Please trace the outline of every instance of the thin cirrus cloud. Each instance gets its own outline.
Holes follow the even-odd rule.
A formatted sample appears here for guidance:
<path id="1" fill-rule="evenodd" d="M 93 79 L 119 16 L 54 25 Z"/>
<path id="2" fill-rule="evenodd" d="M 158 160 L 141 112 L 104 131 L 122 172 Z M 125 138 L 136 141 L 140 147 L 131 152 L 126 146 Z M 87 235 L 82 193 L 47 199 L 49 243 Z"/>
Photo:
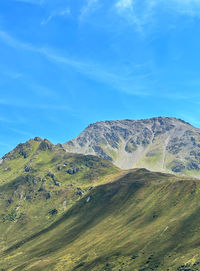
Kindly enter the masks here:
<path id="1" fill-rule="evenodd" d="M 5 70 L 1 67 L 0 68 L 1 69 L 0 73 L 5 76 L 10 78 L 11 79 L 15 80 L 19 79 L 23 77 L 23 74 L 19 72 L 17 72 Z"/>
<path id="2" fill-rule="evenodd" d="M 41 22 L 41 25 L 45 25 L 50 22 L 50 21 L 56 17 L 64 17 L 69 15 L 70 13 L 70 9 L 68 8 L 64 8 L 64 9 L 57 11 L 59 10 L 54 10 L 48 17 Z"/>
<path id="3" fill-rule="evenodd" d="M 36 53 L 41 55 L 47 59 L 54 64 L 67 66 L 73 68 L 77 72 L 82 74 L 86 76 L 90 79 L 103 83 L 114 90 L 123 93 L 130 95 L 141 97 L 146 97 L 153 96 L 164 98 L 184 100 L 184 99 L 191 98 L 191 96 L 187 94 L 183 95 L 177 92 L 172 95 L 160 92 L 160 95 L 154 91 L 156 84 L 156 79 L 153 79 L 155 74 L 151 71 L 151 63 L 145 63 L 139 66 L 133 63 L 130 63 L 128 68 L 126 65 L 126 69 L 127 70 L 123 71 L 123 67 L 117 70 L 112 69 L 112 67 L 109 68 L 100 66 L 96 62 L 95 64 L 89 61 L 78 61 L 68 57 L 59 55 L 52 50 L 48 48 L 42 47 L 36 47 L 31 44 L 25 43 L 13 38 L 7 32 L 0 31 L 0 38 L 3 42 L 9 46 L 18 50 L 24 50 Z M 59 110 L 67 110 L 71 112 L 73 110 L 67 106 L 59 105 L 41 105 L 39 104 L 34 106 L 30 105 L 30 108 L 46 109 Z M 19 102 L 20 103 L 10 104 L 13 106 L 27 107 L 27 104 Z M 0 101 L 0 104 L 7 104 L 3 101 Z M 47 92 L 46 95 L 52 94 Z"/>
<path id="4" fill-rule="evenodd" d="M 106 68 L 93 63 L 89 61 L 85 61 L 83 62 L 72 59 L 65 56 L 61 56 L 55 53 L 48 48 L 42 47 L 36 47 L 31 44 L 22 42 L 12 37 L 7 33 L 3 31 L 0 31 L 0 38 L 4 43 L 13 48 L 20 50 L 24 50 L 33 52 L 41 55 L 50 61 L 57 64 L 63 64 L 67 66 L 72 67 L 75 71 L 85 75 L 89 78 L 97 81 L 101 82 L 110 86 L 118 91 L 128 94 L 142 97 L 152 95 L 151 91 L 146 91 L 146 85 L 141 87 L 140 80 L 148 79 L 149 75 L 149 72 L 144 71 L 140 67 L 138 72 L 138 65 L 131 64 L 128 71 L 123 74 L 119 71 L 114 72 L 106 69 Z M 135 76 L 129 75 L 135 70 Z"/>
<path id="5" fill-rule="evenodd" d="M 17 114 L 15 114 L 15 115 L 11 120 L 10 116 L 6 116 L 0 115 L 0 123 L 7 124 L 25 124 L 27 122 L 25 118 L 23 118 L 25 117 Z M 2 101 L 3 100 L 0 100 L 0 105 Z"/>
<path id="6" fill-rule="evenodd" d="M 200 1 L 198 0 L 181 0 L 183 1 L 177 0 L 172 0 L 170 1 L 169 1 L 167 6 L 168 8 L 180 13 L 182 13 L 189 16 L 200 17 Z"/>
<path id="7" fill-rule="evenodd" d="M 86 4 L 81 8 L 80 13 L 79 19 L 80 21 L 84 20 L 87 16 L 98 9 L 100 5 L 99 2 L 99 0 L 87 0 Z"/>
<path id="8" fill-rule="evenodd" d="M 163 0 L 136 0 L 117 0 L 115 3 L 115 7 L 120 11 L 122 11 L 128 9 L 133 11 L 136 12 L 138 5 L 139 5 L 145 8 L 143 9 L 142 7 L 142 12 L 146 12 L 150 9 L 154 9 L 158 7 L 165 9 L 167 8 L 174 11 L 188 14 L 189 15 L 200 15 L 199 13 L 200 5 L 200 1 L 198 0 L 171 0 L 167 1 Z"/>
<path id="9" fill-rule="evenodd" d="M 119 9 L 125 9 L 130 8 L 128 9 L 133 9 L 133 1 L 131 0 L 121 0 L 116 3 L 116 7 Z"/>
<path id="10" fill-rule="evenodd" d="M 48 104 L 33 104 L 26 102 L 28 101 L 22 100 L 15 100 L 14 102 L 9 100 L 1 99 L 0 101 L 0 105 L 2 105 L 14 107 L 28 109 L 34 109 L 47 110 L 64 111 L 73 111 L 70 107 L 66 105 Z"/>
<path id="11" fill-rule="evenodd" d="M 19 121 L 11 120 L 11 119 L 0 116 L 0 122 L 5 123 L 11 124 L 15 123 L 19 123 Z"/>
<path id="12" fill-rule="evenodd" d="M 200 0 L 168 0 L 170 1 L 162 0 L 117 0 L 114 5 L 114 7 L 118 14 L 126 20 L 131 24 L 135 25 L 137 31 L 144 31 L 144 26 L 149 25 L 153 26 L 159 20 L 159 16 L 158 16 L 161 11 L 167 12 L 170 14 L 176 13 L 178 15 L 185 15 L 191 17 L 200 17 Z"/>

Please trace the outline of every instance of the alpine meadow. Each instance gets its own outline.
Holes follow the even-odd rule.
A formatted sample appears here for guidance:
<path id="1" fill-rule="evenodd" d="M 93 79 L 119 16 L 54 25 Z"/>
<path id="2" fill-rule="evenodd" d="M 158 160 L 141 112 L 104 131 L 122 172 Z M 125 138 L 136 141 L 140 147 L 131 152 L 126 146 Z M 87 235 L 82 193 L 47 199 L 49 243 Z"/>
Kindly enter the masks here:
<path id="1" fill-rule="evenodd" d="M 0 0 L 0 271 L 200 271 L 200 81 L 199 76 L 200 64 L 200 1 L 196 0 L 62 0 Z"/>

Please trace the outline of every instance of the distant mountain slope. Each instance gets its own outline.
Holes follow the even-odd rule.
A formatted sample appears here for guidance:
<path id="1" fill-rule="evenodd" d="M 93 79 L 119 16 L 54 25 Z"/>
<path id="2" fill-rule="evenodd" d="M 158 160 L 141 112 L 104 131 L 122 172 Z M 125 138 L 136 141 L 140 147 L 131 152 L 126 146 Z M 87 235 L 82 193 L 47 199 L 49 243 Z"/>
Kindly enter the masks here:
<path id="1" fill-rule="evenodd" d="M 37 232 L 50 225 L 65 213 L 69 209 L 81 198 L 97 185 L 111 181 L 120 176 L 121 171 L 108 161 L 91 155 L 86 156 L 77 154 L 69 154 L 59 145 L 55 146 L 46 139 L 35 138 L 17 146 L 14 150 L 4 156 L 0 168 L 0 251 L 16 242 L 28 237 L 29 235 Z"/>
<path id="2" fill-rule="evenodd" d="M 67 153 L 61 145 L 54 145 L 46 139 L 36 138 L 17 146 L 14 150 L 4 156 L 0 165 L 0 271 L 126 271 L 148 271 L 152 270 L 161 271 L 195 271 L 200 270 L 200 240 L 199 236 L 200 214 L 200 181 L 194 178 L 182 177 L 156 172 L 151 172 L 145 169 L 120 170 L 109 161 L 96 156 L 79 154 Z M 175 120 L 180 123 L 180 133 L 189 133 L 187 129 L 193 130 L 191 146 L 198 148 L 198 142 L 197 138 L 198 130 L 183 122 Z M 156 140 L 163 134 L 157 131 Z M 168 132 L 176 128 L 171 126 L 169 130 L 165 127 Z"/>
<path id="3" fill-rule="evenodd" d="M 125 120 L 98 122 L 90 125 L 75 139 L 63 144 L 63 147 L 68 151 L 73 153 L 94 154 L 98 156 L 114 162 L 114 164 L 123 169 L 126 169 L 142 167 L 155 171 L 172 172 L 178 174 L 192 175 L 199 177 L 200 175 L 200 129 L 198 129 L 180 119 L 165 117 L 157 117 L 157 118 L 137 120 Z"/>
<path id="4" fill-rule="evenodd" d="M 16 271 L 51 271 L 130 271 L 148 271 L 152 270 L 161 271 L 167 270 L 174 271 L 195 271 L 200 270 L 200 239 L 199 235 L 200 215 L 199 201 L 200 193 L 200 184 L 199 180 L 176 177 L 167 174 L 153 173 L 143 169 L 129 171 L 117 181 L 95 187 L 85 195 L 61 216 L 36 232 L 30 231 L 28 236 L 21 235 L 21 240 L 17 239 L 4 246 L 0 255 L 0 262 L 1 270 Z M 36 213 L 33 218 L 38 222 Z M 9 234 L 17 235 L 14 231 Z M 41 211 L 38 207 L 38 216 Z M 15 222 L 15 227 L 20 222 Z"/>

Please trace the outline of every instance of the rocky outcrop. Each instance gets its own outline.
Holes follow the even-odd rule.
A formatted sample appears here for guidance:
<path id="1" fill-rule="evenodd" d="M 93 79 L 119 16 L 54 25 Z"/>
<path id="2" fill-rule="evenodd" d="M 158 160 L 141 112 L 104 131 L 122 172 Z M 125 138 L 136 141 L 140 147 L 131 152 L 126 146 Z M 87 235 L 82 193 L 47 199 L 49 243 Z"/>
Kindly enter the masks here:
<path id="1" fill-rule="evenodd" d="M 40 137 L 36 137 L 35 136 L 34 141 L 41 142 L 42 142 L 42 139 Z"/>
<path id="2" fill-rule="evenodd" d="M 188 123 L 180 119 L 165 117 L 156 117 L 156 118 L 137 120 L 123 120 L 99 122 L 90 125 L 76 138 L 64 144 L 63 147 L 68 151 L 73 153 L 90 154 L 96 155 L 105 159 L 112 161 L 114 164 L 123 169 L 127 169 L 141 167 L 156 171 L 160 171 L 171 172 L 179 174 L 186 174 L 193 171 L 195 176 L 200 176 L 200 130 L 194 127 Z M 90 166 L 89 162 L 86 166 Z"/>
<path id="3" fill-rule="evenodd" d="M 16 148 L 2 157 L 3 160 L 7 160 L 7 159 L 11 160 L 21 157 L 25 158 L 25 159 L 29 157 L 29 153 L 30 154 L 32 150 L 32 146 L 29 141 L 25 143 L 22 143 L 18 144 Z"/>
<path id="4" fill-rule="evenodd" d="M 71 168 L 67 170 L 67 173 L 71 175 L 78 173 L 80 170 L 80 168 Z"/>
<path id="5" fill-rule="evenodd" d="M 31 172 L 33 169 L 31 166 L 27 165 L 25 165 L 24 170 L 24 172 Z"/>
<path id="6" fill-rule="evenodd" d="M 49 140 L 45 139 L 40 143 L 40 144 L 38 149 L 43 151 L 48 150 L 53 150 L 53 145 Z"/>

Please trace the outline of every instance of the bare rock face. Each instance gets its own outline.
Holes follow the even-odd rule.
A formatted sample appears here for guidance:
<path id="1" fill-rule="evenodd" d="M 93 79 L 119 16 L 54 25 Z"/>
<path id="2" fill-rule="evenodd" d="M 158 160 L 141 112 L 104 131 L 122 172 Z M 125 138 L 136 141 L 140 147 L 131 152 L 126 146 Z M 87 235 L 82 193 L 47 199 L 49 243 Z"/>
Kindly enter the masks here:
<path id="1" fill-rule="evenodd" d="M 45 139 L 40 143 L 40 144 L 38 149 L 43 151 L 48 150 L 53 150 L 53 145 L 49 140 Z"/>
<path id="2" fill-rule="evenodd" d="M 151 170 L 170 172 L 185 175 L 189 174 L 195 176 L 200 176 L 200 130 L 194 127 L 182 120 L 174 118 L 164 117 L 157 117 L 152 119 L 132 120 L 123 120 L 99 122 L 90 125 L 76 138 L 64 144 L 63 147 L 68 151 L 73 153 L 90 154 L 96 155 L 105 159 L 113 161 L 114 164 L 123 169 L 127 169 L 139 167 L 144 167 Z"/>

